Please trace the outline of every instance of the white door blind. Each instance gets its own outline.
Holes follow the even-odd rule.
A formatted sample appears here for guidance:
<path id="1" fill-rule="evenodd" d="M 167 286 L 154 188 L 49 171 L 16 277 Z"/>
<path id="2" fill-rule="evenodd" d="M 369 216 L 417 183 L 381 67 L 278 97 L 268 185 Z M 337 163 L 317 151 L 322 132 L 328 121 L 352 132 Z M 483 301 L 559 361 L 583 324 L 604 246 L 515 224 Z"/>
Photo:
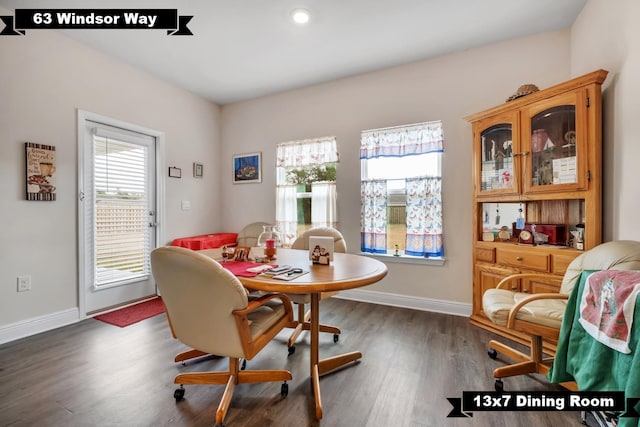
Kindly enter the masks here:
<path id="1" fill-rule="evenodd" d="M 150 275 L 150 267 L 147 255 L 150 250 L 150 224 L 153 220 L 153 212 L 148 211 L 147 165 L 146 163 L 148 146 L 125 141 L 110 137 L 99 129 L 94 135 L 94 180 L 95 221 L 94 225 L 95 275 L 94 287 L 98 288 L 139 280 Z"/>

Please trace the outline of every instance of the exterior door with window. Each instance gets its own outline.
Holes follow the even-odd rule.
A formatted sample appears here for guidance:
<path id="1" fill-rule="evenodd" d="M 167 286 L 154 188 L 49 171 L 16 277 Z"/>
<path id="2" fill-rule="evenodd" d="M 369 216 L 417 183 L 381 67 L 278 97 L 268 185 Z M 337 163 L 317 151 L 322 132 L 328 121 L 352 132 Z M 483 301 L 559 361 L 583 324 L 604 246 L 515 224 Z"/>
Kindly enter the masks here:
<path id="1" fill-rule="evenodd" d="M 85 118 L 79 147 L 81 164 L 79 221 L 81 225 L 79 232 L 80 296 L 82 315 L 89 315 L 157 294 L 150 268 L 149 253 L 156 245 L 157 234 L 156 161 L 156 136 L 129 128 L 119 122 L 117 126 L 109 125 L 107 120 L 102 121 Z"/>

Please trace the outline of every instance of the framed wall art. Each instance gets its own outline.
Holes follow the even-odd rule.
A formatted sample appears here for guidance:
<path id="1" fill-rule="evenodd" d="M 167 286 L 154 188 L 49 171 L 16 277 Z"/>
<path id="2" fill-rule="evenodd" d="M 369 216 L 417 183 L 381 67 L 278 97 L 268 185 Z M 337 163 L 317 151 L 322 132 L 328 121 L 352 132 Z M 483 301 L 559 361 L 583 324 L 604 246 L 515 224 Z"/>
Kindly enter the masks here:
<path id="1" fill-rule="evenodd" d="M 254 153 L 250 153 L 234 155 L 233 158 L 233 184 L 258 183 L 262 182 L 261 152 Z"/>
<path id="2" fill-rule="evenodd" d="M 56 169 L 55 147 L 51 146 L 27 142 L 25 143 L 26 165 L 26 199 L 36 201 L 56 201 L 55 173 Z"/>
<path id="3" fill-rule="evenodd" d="M 181 168 L 175 167 L 169 167 L 168 170 L 168 176 L 170 177 L 177 178 L 181 178 Z"/>

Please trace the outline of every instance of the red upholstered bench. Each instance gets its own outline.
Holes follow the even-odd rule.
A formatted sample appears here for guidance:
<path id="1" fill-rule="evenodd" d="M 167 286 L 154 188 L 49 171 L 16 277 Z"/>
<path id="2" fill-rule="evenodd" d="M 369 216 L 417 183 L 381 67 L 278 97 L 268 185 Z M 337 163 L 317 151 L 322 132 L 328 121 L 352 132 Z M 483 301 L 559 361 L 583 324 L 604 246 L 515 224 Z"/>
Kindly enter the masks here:
<path id="1" fill-rule="evenodd" d="M 225 245 L 235 245 L 237 237 L 237 233 L 215 233 L 203 235 L 174 239 L 171 246 L 178 246 L 188 248 L 194 250 L 198 250 L 218 248 Z"/>

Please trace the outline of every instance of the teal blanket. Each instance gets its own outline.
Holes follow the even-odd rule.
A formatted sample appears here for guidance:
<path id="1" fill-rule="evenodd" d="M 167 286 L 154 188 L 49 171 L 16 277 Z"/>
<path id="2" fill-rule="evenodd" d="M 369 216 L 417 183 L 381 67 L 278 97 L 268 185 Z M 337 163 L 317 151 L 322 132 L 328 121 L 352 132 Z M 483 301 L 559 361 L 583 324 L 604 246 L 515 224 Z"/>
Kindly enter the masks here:
<path id="1" fill-rule="evenodd" d="M 631 338 L 629 342 L 630 354 L 625 354 L 610 348 L 591 337 L 578 321 L 580 314 L 579 306 L 586 279 L 592 271 L 584 271 L 569 298 L 562 324 L 554 363 L 547 377 L 553 383 L 576 381 L 581 391 L 625 391 L 625 397 L 640 397 L 640 299 L 636 300 L 636 305 Z M 622 427 L 640 427 L 640 419 L 634 418 L 620 417 L 618 425 Z M 640 413 L 640 403 L 634 407 Z"/>

